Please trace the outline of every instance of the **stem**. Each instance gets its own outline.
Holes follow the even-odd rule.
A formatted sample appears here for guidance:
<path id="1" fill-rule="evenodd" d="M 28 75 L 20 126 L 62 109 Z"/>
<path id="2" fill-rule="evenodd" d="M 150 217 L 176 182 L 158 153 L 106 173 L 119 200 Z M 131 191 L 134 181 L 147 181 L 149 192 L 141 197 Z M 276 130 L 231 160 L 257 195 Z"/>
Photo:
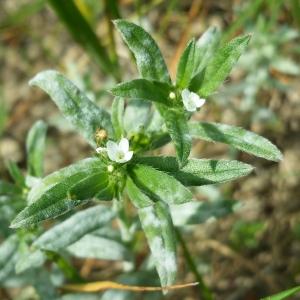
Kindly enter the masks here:
<path id="1" fill-rule="evenodd" d="M 51 251 L 45 251 L 47 256 L 49 260 L 53 261 L 60 269 L 68 279 L 74 282 L 82 283 L 84 281 L 83 280 L 74 267 L 63 257 L 59 254 L 55 252 Z"/>
<path id="2" fill-rule="evenodd" d="M 202 276 L 197 269 L 197 267 L 181 234 L 179 229 L 175 227 L 175 232 L 178 240 L 181 245 L 185 259 L 191 271 L 194 275 L 196 279 L 199 284 L 198 285 L 199 290 L 201 299 L 206 300 L 213 300 L 213 295 L 209 288 L 205 284 L 203 279 Z"/>

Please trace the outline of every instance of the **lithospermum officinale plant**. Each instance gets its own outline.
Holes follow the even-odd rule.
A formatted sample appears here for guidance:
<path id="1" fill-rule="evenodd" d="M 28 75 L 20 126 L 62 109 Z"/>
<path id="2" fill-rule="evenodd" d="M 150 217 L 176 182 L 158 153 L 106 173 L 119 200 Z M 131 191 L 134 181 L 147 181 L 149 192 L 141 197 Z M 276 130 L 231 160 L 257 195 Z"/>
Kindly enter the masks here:
<path id="1" fill-rule="evenodd" d="M 160 50 L 151 36 L 140 27 L 125 20 L 115 20 L 114 24 L 134 56 L 141 78 L 118 84 L 109 91 L 115 96 L 110 113 L 92 102 L 71 82 L 57 71 L 45 71 L 38 74 L 30 81 L 30 85 L 39 87 L 49 94 L 63 114 L 86 139 L 94 149 L 93 156 L 59 170 L 37 181 L 28 193 L 28 206 L 19 213 L 11 224 L 12 228 L 28 227 L 45 220 L 54 218 L 89 200 L 113 200 L 113 205 L 110 209 L 100 204 L 79 212 L 39 236 L 33 243 L 34 249 L 57 251 L 65 248 L 74 243 L 88 233 L 102 226 L 113 218 L 115 213 L 119 222 L 122 238 L 125 244 L 130 245 L 134 237 L 135 228 L 139 228 L 135 220 L 127 219 L 123 201 L 129 199 L 136 209 L 142 229 L 145 234 L 160 281 L 162 286 L 171 286 L 175 281 L 177 269 L 176 258 L 176 241 L 175 228 L 176 222 L 171 216 L 172 208 L 193 201 L 193 194 L 189 187 L 213 184 L 233 180 L 250 173 L 254 167 L 239 161 L 189 158 L 193 138 L 209 141 L 225 143 L 237 149 L 269 160 L 278 161 L 282 158 L 280 151 L 268 140 L 256 134 L 234 126 L 210 122 L 199 122 L 191 121 L 191 115 L 204 105 L 209 105 L 207 98 L 215 91 L 228 75 L 236 62 L 246 48 L 250 38 L 248 35 L 235 38 L 225 45 L 215 47 L 214 42 L 217 31 L 210 28 L 197 42 L 194 38 L 188 43 L 180 59 L 177 70 L 176 81 L 172 82 Z M 170 142 L 174 144 L 177 156 L 150 156 L 148 152 L 162 146 Z M 129 101 L 125 107 L 125 100 Z"/>

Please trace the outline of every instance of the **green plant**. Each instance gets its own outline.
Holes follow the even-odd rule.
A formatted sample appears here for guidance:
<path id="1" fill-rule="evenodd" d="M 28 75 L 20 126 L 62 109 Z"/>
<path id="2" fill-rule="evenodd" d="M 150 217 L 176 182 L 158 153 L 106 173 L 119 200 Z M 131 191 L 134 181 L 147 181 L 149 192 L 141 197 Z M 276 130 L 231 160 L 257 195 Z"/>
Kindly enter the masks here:
<path id="1" fill-rule="evenodd" d="M 140 27 L 124 20 L 117 20 L 113 23 L 134 55 L 141 78 L 118 84 L 109 91 L 115 96 L 110 113 L 96 105 L 68 79 L 56 71 L 45 71 L 38 74 L 30 81 L 30 85 L 39 87 L 49 94 L 62 113 L 85 138 L 93 149 L 92 157 L 84 159 L 42 178 L 42 136 L 46 133 L 42 129 L 31 131 L 28 138 L 29 172 L 30 176 L 25 182 L 19 172 L 12 172 L 16 181 L 22 184 L 22 200 L 26 198 L 27 204 L 12 221 L 11 228 L 17 228 L 17 233 L 5 241 L 0 250 L 10 252 L 7 256 L 2 255 L 1 265 L 5 265 L 15 253 L 10 241 L 19 245 L 17 234 L 33 232 L 27 244 L 25 266 L 18 267 L 19 272 L 34 268 L 40 268 L 46 260 L 53 262 L 63 273 L 65 278 L 72 282 L 84 282 L 68 261 L 68 256 L 87 257 L 114 260 L 123 260 L 127 269 L 131 270 L 132 282 L 141 285 L 144 277 L 140 274 L 152 274 L 151 261 L 137 266 L 134 252 L 137 242 L 137 233 L 140 229 L 144 231 L 159 278 L 161 286 L 169 286 L 175 283 L 177 270 L 176 255 L 176 235 L 183 248 L 186 259 L 200 284 L 200 293 L 204 299 L 212 299 L 212 293 L 205 285 L 196 267 L 177 226 L 200 223 L 211 216 L 220 217 L 231 211 L 232 203 L 228 201 L 208 204 L 195 201 L 190 187 L 214 184 L 233 180 L 248 174 L 253 170 L 252 166 L 239 161 L 189 158 L 193 138 L 228 144 L 232 147 L 269 160 L 278 161 L 282 158 L 280 151 L 267 139 L 238 127 L 210 122 L 194 122 L 191 114 L 204 105 L 209 105 L 207 98 L 220 86 L 246 48 L 250 38 L 246 36 L 238 37 L 212 52 L 212 43 L 217 32 L 211 29 L 198 41 L 192 39 L 185 48 L 178 64 L 176 82 L 172 82 L 160 50 L 150 35 Z M 151 156 L 149 152 L 171 142 L 175 145 L 176 156 Z M 46 231 L 38 224 L 43 221 L 58 218 L 57 224 Z M 70 216 L 65 214 L 80 205 L 86 205 L 84 209 Z M 111 226 L 111 221 L 116 218 L 119 223 L 120 233 Z M 147 284 L 157 284 L 153 275 Z M 130 207 L 130 202 L 136 209 L 137 217 Z M 59 279 L 60 285 L 66 279 Z M 3 195 L 8 190 L 3 188 Z"/>

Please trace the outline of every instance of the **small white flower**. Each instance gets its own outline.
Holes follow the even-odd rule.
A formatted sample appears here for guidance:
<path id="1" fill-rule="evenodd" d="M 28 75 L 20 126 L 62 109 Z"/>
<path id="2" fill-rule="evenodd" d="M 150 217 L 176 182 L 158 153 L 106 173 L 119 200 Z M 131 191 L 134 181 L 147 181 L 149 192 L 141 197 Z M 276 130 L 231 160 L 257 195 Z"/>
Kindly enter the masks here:
<path id="1" fill-rule="evenodd" d="M 187 89 L 184 89 L 181 93 L 182 98 L 184 106 L 187 111 L 192 112 L 196 111 L 198 107 L 199 108 L 202 107 L 206 101 L 205 99 L 199 97 L 196 93 L 192 92 Z"/>
<path id="2" fill-rule="evenodd" d="M 119 143 L 116 143 L 112 141 L 108 141 L 106 144 L 106 148 L 104 148 L 100 147 L 95 150 L 99 153 L 106 151 L 108 156 L 110 160 L 120 163 L 124 163 L 128 161 L 132 158 L 133 155 L 133 151 L 129 151 L 129 143 L 128 139 L 124 138 L 122 138 Z"/>
<path id="3" fill-rule="evenodd" d="M 169 94 L 169 98 L 173 100 L 176 98 L 176 94 L 174 92 L 170 92 Z"/>

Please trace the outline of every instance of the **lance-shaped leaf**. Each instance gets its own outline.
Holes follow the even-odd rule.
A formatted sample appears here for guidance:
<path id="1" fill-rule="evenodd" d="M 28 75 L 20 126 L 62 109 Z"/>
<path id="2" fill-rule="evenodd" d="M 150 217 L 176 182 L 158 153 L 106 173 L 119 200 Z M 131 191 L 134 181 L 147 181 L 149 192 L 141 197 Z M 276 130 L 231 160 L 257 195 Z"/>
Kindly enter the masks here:
<path id="1" fill-rule="evenodd" d="M 281 292 L 274 295 L 263 298 L 260 300 L 283 300 L 289 298 L 294 295 L 300 292 L 300 286 L 298 286 L 293 288 L 292 288 Z"/>
<path id="2" fill-rule="evenodd" d="M 67 251 L 74 256 L 81 258 L 106 259 L 104 260 L 122 260 L 129 261 L 131 260 L 131 256 L 129 252 L 120 242 L 106 238 L 89 234 L 88 234 L 73 244 L 67 247 Z"/>
<path id="3" fill-rule="evenodd" d="M 41 235 L 33 244 L 33 246 L 43 249 L 55 251 L 62 249 L 72 244 L 82 238 L 86 234 L 100 228 L 105 225 L 113 219 L 115 215 L 112 209 L 108 207 L 101 205 L 97 205 L 76 213 L 61 223 L 53 227 Z"/>
<path id="4" fill-rule="evenodd" d="M 246 130 L 242 128 L 224 124 L 209 122 L 193 122 L 189 124 L 190 132 L 193 137 L 202 139 L 208 141 L 225 143 L 235 148 L 240 150 L 269 160 L 278 161 L 282 159 L 282 155 L 279 149 L 273 144 L 265 138 L 254 133 Z"/>
<path id="5" fill-rule="evenodd" d="M 40 120 L 35 123 L 30 130 L 27 136 L 26 142 L 27 160 L 27 166 L 29 174 L 36 177 L 42 177 L 43 173 L 43 165 L 45 146 L 45 142 L 46 136 L 47 126 L 44 122 Z"/>
<path id="6" fill-rule="evenodd" d="M 153 205 L 154 203 L 151 199 L 138 188 L 130 177 L 128 175 L 126 182 L 126 187 L 129 197 L 136 208 L 141 208 Z"/>
<path id="7" fill-rule="evenodd" d="M 22 189 L 25 188 L 26 188 L 25 177 L 21 170 L 18 166 L 14 161 L 8 160 L 6 163 L 7 170 L 14 181 L 16 185 L 15 186 Z"/>
<path id="8" fill-rule="evenodd" d="M 115 97 L 113 102 L 112 107 L 111 117 L 112 123 L 114 130 L 116 139 L 119 140 L 120 140 L 123 135 L 124 137 L 124 126 L 123 121 L 124 109 L 125 103 L 123 98 L 119 97 Z"/>
<path id="9" fill-rule="evenodd" d="M 162 286 L 169 286 L 173 284 L 175 280 L 177 270 L 176 259 L 176 245 L 174 233 L 174 229 L 168 207 L 167 205 L 161 202 L 157 202 L 155 205 L 139 209 L 138 212 L 142 227 L 145 233 L 156 267 Z"/>
<path id="10" fill-rule="evenodd" d="M 247 46 L 250 39 L 249 35 L 246 36 L 238 37 L 234 39 L 224 46 L 217 50 L 213 57 L 209 62 L 207 66 L 202 84 L 200 90 L 197 92 L 203 97 L 207 97 L 217 89 L 223 82 L 229 74 L 231 70 L 241 55 L 245 50 Z"/>
<path id="11" fill-rule="evenodd" d="M 72 198 L 72 194 L 70 193 L 70 189 L 75 187 L 79 183 L 83 189 L 87 187 L 82 185 L 82 180 L 95 174 L 102 174 L 103 181 L 108 183 L 107 174 L 104 170 L 105 170 L 104 164 L 97 158 L 88 158 L 51 174 L 43 179 L 40 183 L 33 187 L 28 196 L 29 206 L 19 213 L 10 226 L 13 228 L 35 224 L 43 220 L 56 217 L 68 211 L 78 205 L 82 203 L 82 200 Z M 86 182 L 88 187 L 90 185 Z"/>
<path id="12" fill-rule="evenodd" d="M 215 27 L 210 27 L 203 33 L 201 37 L 197 40 L 195 48 L 194 70 L 194 74 L 196 74 L 202 71 L 207 65 L 210 60 L 213 56 L 216 50 L 216 48 L 220 40 L 220 34 L 219 30 Z"/>
<path id="13" fill-rule="evenodd" d="M 171 84 L 171 80 L 165 62 L 159 49 L 157 45 L 151 36 L 144 29 L 139 26 L 127 21 L 123 20 L 115 20 L 114 23 L 116 27 L 120 32 L 123 39 L 133 53 L 135 57 L 138 69 L 142 77 L 146 79 L 159 81 Z"/>
<path id="14" fill-rule="evenodd" d="M 124 97 L 132 99 L 141 99 L 148 100 L 161 103 L 166 105 L 170 105 L 171 103 L 169 99 L 169 94 L 173 88 L 167 84 L 162 82 L 144 79 L 136 79 L 131 81 L 120 83 L 110 90 L 115 96 Z"/>
<path id="15" fill-rule="evenodd" d="M 183 89 L 187 87 L 193 74 L 194 68 L 195 48 L 195 41 L 193 38 L 188 44 L 185 49 L 180 58 L 177 69 L 176 78 L 176 85 L 181 88 Z"/>
<path id="16" fill-rule="evenodd" d="M 195 201 L 179 205 L 174 205 L 170 206 L 170 210 L 174 224 L 175 226 L 194 225 L 203 223 L 211 219 L 216 219 L 224 217 L 234 212 L 234 207 L 237 202 L 232 200 L 226 200 L 220 199 L 222 200 L 217 200 L 209 202 L 199 202 Z"/>
<path id="17" fill-rule="evenodd" d="M 130 171 L 130 175 L 135 183 L 142 191 L 142 192 L 155 201 L 161 201 L 165 202 L 169 204 L 179 204 L 191 201 L 192 199 L 192 193 L 185 187 L 173 177 L 165 173 L 155 169 L 149 166 L 140 164 L 136 164 L 131 167 Z"/>
<path id="18" fill-rule="evenodd" d="M 187 163 L 183 168 L 180 169 L 175 157 L 162 157 L 145 157 L 135 158 L 137 163 L 151 166 L 156 169 L 167 173 L 173 176 L 182 183 L 187 186 L 197 186 L 218 183 L 235 179 L 249 174 L 254 168 L 250 165 L 234 160 L 223 160 L 201 159 L 189 159 Z"/>
<path id="19" fill-rule="evenodd" d="M 158 108 L 165 121 L 168 132 L 175 146 L 177 159 L 180 167 L 184 166 L 186 163 L 191 150 L 192 143 L 192 139 L 189 133 L 189 129 L 187 121 L 187 117 L 184 111 L 180 110 L 170 109 L 166 109 L 160 104 Z"/>
<path id="20" fill-rule="evenodd" d="M 109 137 L 113 137 L 113 129 L 109 113 L 99 107 L 94 103 L 88 99 L 86 95 L 76 87 L 73 83 L 58 72 L 52 70 L 48 70 L 37 74 L 29 83 L 30 85 L 39 87 L 45 91 L 52 99 L 56 104 L 62 113 L 68 120 L 88 141 L 93 147 L 96 147 L 95 134 L 97 129 L 103 129 L 107 131 Z"/>

